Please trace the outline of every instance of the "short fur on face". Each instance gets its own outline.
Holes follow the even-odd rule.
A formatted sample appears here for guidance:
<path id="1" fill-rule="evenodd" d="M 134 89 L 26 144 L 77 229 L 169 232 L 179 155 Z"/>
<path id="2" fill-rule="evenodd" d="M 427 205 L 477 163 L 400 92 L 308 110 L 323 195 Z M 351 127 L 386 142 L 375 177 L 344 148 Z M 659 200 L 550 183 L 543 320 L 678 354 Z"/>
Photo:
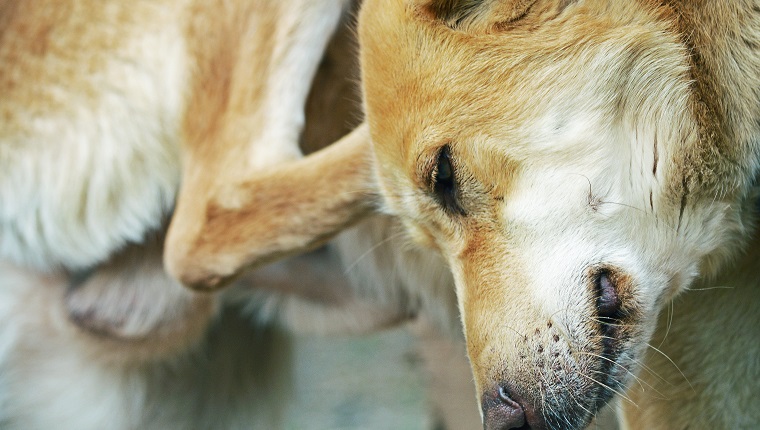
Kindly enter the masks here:
<path id="1" fill-rule="evenodd" d="M 360 20 L 365 106 L 373 145 L 378 183 L 387 211 L 402 218 L 414 240 L 439 249 L 453 269 L 470 359 L 481 398 L 503 388 L 525 408 L 527 424 L 540 428 L 579 428 L 587 424 L 599 408 L 628 387 L 654 330 L 660 310 L 699 275 L 711 275 L 747 235 L 753 216 L 747 205 L 758 169 L 758 91 L 736 91 L 760 80 L 760 58 L 749 42 L 738 40 L 738 33 L 757 38 L 760 30 L 756 4 L 700 5 L 696 2 L 514 0 L 494 1 L 377 0 L 365 2 Z M 714 50 L 696 48 L 710 44 L 735 47 L 736 59 Z M 717 32 L 717 27 L 731 23 L 731 32 Z M 704 34 L 722 34 L 709 41 Z"/>

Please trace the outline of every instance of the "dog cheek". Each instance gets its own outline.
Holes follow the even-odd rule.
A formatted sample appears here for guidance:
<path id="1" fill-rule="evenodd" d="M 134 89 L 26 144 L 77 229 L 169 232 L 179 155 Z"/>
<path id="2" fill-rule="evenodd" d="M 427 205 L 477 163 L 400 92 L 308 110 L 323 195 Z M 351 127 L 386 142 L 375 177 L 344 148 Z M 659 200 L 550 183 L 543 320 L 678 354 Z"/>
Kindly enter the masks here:
<path id="1" fill-rule="evenodd" d="M 434 236 L 430 232 L 413 221 L 402 218 L 403 230 L 407 238 L 416 245 L 423 248 L 428 248 L 434 250 L 440 250 Z"/>

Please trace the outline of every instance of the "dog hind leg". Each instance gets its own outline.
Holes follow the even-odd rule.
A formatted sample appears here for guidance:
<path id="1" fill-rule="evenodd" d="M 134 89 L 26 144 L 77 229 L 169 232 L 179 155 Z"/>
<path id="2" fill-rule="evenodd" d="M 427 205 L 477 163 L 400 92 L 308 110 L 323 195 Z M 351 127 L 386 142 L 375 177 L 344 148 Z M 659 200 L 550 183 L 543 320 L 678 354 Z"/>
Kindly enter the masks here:
<path id="1" fill-rule="evenodd" d="M 171 353 L 184 348 L 200 338 L 216 311 L 216 298 L 211 295 L 194 293 L 184 288 L 170 277 L 164 270 L 162 262 L 162 240 L 154 239 L 145 244 L 129 246 L 113 256 L 110 260 L 85 274 L 73 276 L 64 298 L 64 306 L 71 321 L 78 327 L 91 335 L 136 346 L 130 353 L 154 355 Z"/>

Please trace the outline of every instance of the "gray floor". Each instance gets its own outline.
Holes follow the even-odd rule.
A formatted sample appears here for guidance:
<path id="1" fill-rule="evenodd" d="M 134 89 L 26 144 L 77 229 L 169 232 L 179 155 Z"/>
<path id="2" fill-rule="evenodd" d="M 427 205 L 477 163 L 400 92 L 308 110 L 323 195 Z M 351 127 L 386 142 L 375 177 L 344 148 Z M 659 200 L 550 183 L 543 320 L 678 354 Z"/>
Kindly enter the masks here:
<path id="1" fill-rule="evenodd" d="M 470 372 L 462 345 L 438 335 L 426 326 L 420 324 L 370 335 L 326 338 L 310 336 L 296 337 L 292 350 L 295 368 L 292 380 L 294 384 L 292 399 L 285 411 L 285 429 L 345 430 L 354 429 L 464 430 L 481 428 Z M 591 429 L 612 430 L 618 428 L 608 412 Z"/>
<path id="2" fill-rule="evenodd" d="M 293 377 L 295 385 L 293 402 L 286 412 L 286 429 L 433 429 L 433 419 L 426 389 L 428 384 L 416 352 L 414 337 L 402 328 L 369 336 L 323 338 L 307 337 L 297 338 L 293 351 L 296 366 Z"/>

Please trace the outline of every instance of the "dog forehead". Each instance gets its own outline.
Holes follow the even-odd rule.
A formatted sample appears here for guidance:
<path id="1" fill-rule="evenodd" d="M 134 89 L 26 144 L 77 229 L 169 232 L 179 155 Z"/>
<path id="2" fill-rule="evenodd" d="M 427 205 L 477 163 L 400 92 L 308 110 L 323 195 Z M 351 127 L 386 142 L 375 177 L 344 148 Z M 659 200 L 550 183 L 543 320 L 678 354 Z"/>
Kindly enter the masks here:
<path id="1" fill-rule="evenodd" d="M 456 30 L 420 16 L 414 7 L 401 0 L 377 2 L 370 0 L 365 3 L 360 20 L 362 78 L 366 111 L 376 149 L 382 148 L 383 156 L 392 156 L 397 163 L 412 162 L 422 149 L 415 145 L 442 145 L 445 140 L 468 139 L 474 135 L 488 133 L 496 140 L 524 143 L 536 141 L 536 133 L 546 136 L 546 131 L 559 131 L 565 126 L 574 126 L 573 116 L 588 123 L 587 119 L 600 117 L 595 111 L 615 103 L 598 94 L 615 94 L 616 74 L 607 70 L 624 48 L 615 50 L 605 49 L 604 44 L 620 47 L 625 41 L 611 41 L 605 31 L 599 30 L 592 36 L 557 22 L 529 30 L 521 29 L 490 34 L 474 34 Z M 581 62 L 590 67 L 578 68 Z"/>
<path id="2" fill-rule="evenodd" d="M 515 75 L 508 70 L 517 64 L 512 53 L 502 51 L 505 46 L 493 40 L 474 40 L 472 36 L 455 31 L 436 23 L 420 19 L 410 7 L 391 7 L 375 12 L 371 1 L 364 9 L 360 26 L 363 82 L 368 116 L 372 119 L 372 127 L 383 131 L 377 134 L 393 137 L 400 143 L 399 135 L 410 135 L 416 125 L 427 126 L 436 122 L 444 123 L 452 129 L 488 120 L 489 114 L 509 105 L 502 95 L 507 94 L 515 83 L 509 78 Z M 499 86 L 499 92 L 494 92 L 494 86 Z M 398 6 L 400 2 L 390 1 Z"/>

